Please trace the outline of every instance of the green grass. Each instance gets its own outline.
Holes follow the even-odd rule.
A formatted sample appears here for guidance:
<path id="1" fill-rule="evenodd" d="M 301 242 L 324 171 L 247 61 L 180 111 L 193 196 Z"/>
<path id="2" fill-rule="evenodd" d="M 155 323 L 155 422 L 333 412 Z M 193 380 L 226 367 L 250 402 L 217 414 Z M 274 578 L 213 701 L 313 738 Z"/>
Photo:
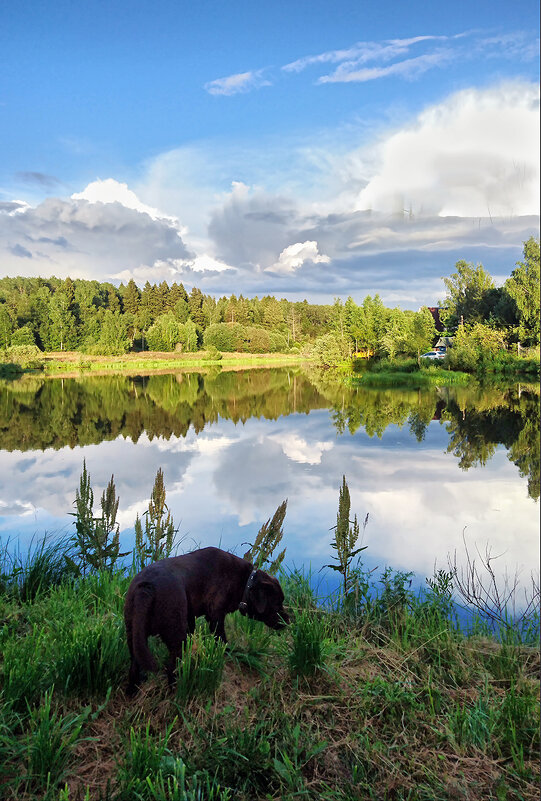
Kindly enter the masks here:
<path id="1" fill-rule="evenodd" d="M 161 358 L 138 358 L 134 353 L 125 358 L 119 357 L 102 357 L 90 359 L 81 354 L 81 358 L 66 360 L 48 358 L 44 364 L 44 373 L 53 375 L 70 372 L 101 372 L 105 371 L 124 372 L 129 371 L 150 372 L 155 370 L 200 369 L 212 367 L 235 368 L 259 366 L 268 367 L 296 364 L 306 360 L 297 353 L 287 354 L 229 354 L 225 353 L 214 359 L 210 357 L 204 352 Z"/>
<path id="2" fill-rule="evenodd" d="M 466 799 L 538 799 L 539 765 L 539 645 L 535 613 L 526 641 L 519 632 L 498 642 L 481 620 L 471 635 L 455 621 L 449 575 L 439 572 L 421 593 L 411 591 L 409 574 L 388 569 L 380 576 L 356 569 L 350 597 L 318 598 L 310 576 L 298 571 L 280 575 L 292 624 L 279 634 L 235 613 L 227 618 L 228 649 L 215 642 L 201 622 L 186 647 L 175 689 L 169 690 L 164 672 L 148 677 L 133 701 L 124 696 L 129 662 L 122 622 L 122 603 L 130 578 L 119 572 L 76 579 L 67 572 L 51 581 L 36 580 L 39 592 L 20 595 L 20 576 L 10 576 L 7 562 L 0 597 L 0 798 L 5 799 L 67 801 L 170 801 L 255 801 L 262 799 L 345 801 L 352 799 Z M 160 662 L 166 654 L 157 648 Z"/>
<path id="3" fill-rule="evenodd" d="M 434 366 L 423 366 L 412 372 L 408 372 L 400 369 L 398 364 L 396 370 L 375 371 L 367 370 L 350 378 L 351 384 L 372 387 L 398 387 L 421 388 L 433 386 L 452 385 L 465 385 L 474 381 L 471 375 L 463 372 L 454 371 Z"/>

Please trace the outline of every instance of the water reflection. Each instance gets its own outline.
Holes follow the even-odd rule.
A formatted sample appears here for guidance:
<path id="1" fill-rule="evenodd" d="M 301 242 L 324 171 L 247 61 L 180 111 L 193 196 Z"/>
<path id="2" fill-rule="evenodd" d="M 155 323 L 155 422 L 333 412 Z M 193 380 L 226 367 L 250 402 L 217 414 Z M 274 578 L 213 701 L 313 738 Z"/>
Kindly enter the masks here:
<path id="1" fill-rule="evenodd" d="M 25 380 L 0 385 L 0 466 L 3 482 L 0 498 L 0 536 L 19 535 L 24 539 L 37 532 L 66 529 L 84 456 L 98 497 L 113 472 L 120 498 L 120 520 L 128 546 L 136 514 L 145 510 L 157 467 L 163 466 L 170 506 L 187 548 L 195 544 L 218 544 L 241 551 L 240 543 L 253 540 L 258 528 L 286 496 L 289 500 L 285 527 L 288 564 L 321 566 L 329 561 L 329 546 L 342 474 L 346 474 L 352 497 L 352 512 L 371 515 L 365 534 L 365 563 L 431 574 L 436 560 L 443 566 L 447 552 L 462 548 L 463 528 L 474 543 L 490 542 L 511 570 L 518 561 L 528 570 L 538 562 L 538 525 L 535 498 L 539 497 L 539 391 L 537 387 L 435 389 L 431 391 L 353 390 L 319 372 L 285 369 L 158 375 L 142 378 L 116 376 L 58 380 Z"/>

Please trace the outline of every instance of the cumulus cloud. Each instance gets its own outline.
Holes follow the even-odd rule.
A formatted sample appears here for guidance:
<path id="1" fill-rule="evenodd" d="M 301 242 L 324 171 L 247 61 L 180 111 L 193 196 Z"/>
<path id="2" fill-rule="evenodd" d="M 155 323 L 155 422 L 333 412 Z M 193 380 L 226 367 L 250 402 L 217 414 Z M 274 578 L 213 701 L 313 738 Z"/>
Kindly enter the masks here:
<path id="1" fill-rule="evenodd" d="M 486 90 L 467 90 L 456 93 L 445 101 L 424 111 L 413 124 L 406 126 L 383 140 L 372 156 L 375 168 L 373 176 L 358 197 L 357 208 L 400 213 L 404 210 L 423 215 L 437 214 L 443 216 L 478 217 L 533 214 L 539 214 L 539 87 L 517 83 Z"/>
<path id="2" fill-rule="evenodd" d="M 296 243 L 289 246 L 282 250 L 276 263 L 267 269 L 279 273 L 289 274 L 294 272 L 306 262 L 319 263 L 329 263 L 331 259 L 327 256 L 319 254 L 317 241 L 306 241 Z"/>
<path id="3" fill-rule="evenodd" d="M 295 201 L 289 198 L 271 194 L 258 189 L 253 189 L 240 182 L 233 182 L 231 192 L 224 197 L 222 203 L 213 210 L 210 220 L 208 230 L 220 259 L 238 267 L 248 266 L 260 270 L 270 266 L 276 261 L 281 251 L 292 242 L 289 231 L 290 225 L 294 225 L 298 217 Z"/>
<path id="4" fill-rule="evenodd" d="M 124 207 L 141 213 L 146 214 L 154 220 L 162 219 L 171 221 L 177 226 L 179 220 L 143 203 L 135 193 L 129 189 L 126 183 L 119 182 L 111 178 L 103 180 L 99 179 L 89 184 L 81 193 L 75 193 L 71 195 L 72 200 L 83 200 L 92 203 L 101 203 L 105 204 L 114 203 L 119 203 Z"/>
<path id="5" fill-rule="evenodd" d="M 214 95 L 230 96 L 240 93 L 245 93 L 266 86 L 270 86 L 271 83 L 264 75 L 265 70 L 261 69 L 260 70 L 244 72 L 213 80 L 205 84 L 204 88 L 209 94 Z"/>
<path id="6" fill-rule="evenodd" d="M 303 146 L 286 141 L 269 155 L 268 149 L 219 151 L 204 146 L 172 151 L 151 162 L 134 187 L 110 178 L 95 181 L 68 199 L 50 198 L 34 208 L 18 200 L 0 202 L 0 251 L 4 274 L 70 276 L 139 283 L 180 280 L 189 288 L 195 285 L 210 294 L 267 294 L 325 302 L 337 294 L 358 297 L 379 292 L 384 301 L 414 308 L 443 296 L 442 275 L 448 275 L 457 259 L 482 262 L 498 281 L 509 275 L 528 236 L 539 234 L 538 87 L 524 82 L 456 93 L 392 130 L 381 133 L 377 142 L 340 151 L 320 138 Z M 235 179 L 238 174 L 256 175 L 252 186 Z"/>
<path id="7" fill-rule="evenodd" d="M 126 206 L 117 201 L 95 202 L 78 198 L 67 200 L 49 198 L 34 208 L 28 207 L 16 214 L 0 213 L 0 239 L 4 253 L 3 262 L 8 275 L 50 275 L 79 277 L 106 280 L 117 274 L 122 265 L 129 272 L 144 267 L 151 271 L 155 264 L 167 264 L 168 277 L 174 272 L 176 260 L 190 260 L 194 257 L 183 241 L 181 232 L 170 220 L 154 218 L 147 213 Z"/>

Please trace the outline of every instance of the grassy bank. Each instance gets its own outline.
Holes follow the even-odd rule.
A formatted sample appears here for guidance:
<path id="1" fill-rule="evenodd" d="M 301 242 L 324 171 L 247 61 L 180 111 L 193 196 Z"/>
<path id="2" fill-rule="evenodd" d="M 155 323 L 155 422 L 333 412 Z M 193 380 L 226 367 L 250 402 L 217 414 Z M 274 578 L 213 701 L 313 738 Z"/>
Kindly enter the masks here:
<path id="1" fill-rule="evenodd" d="M 385 359 L 368 362 L 358 359 L 353 362 L 353 375 L 349 375 L 353 385 L 381 387 L 405 387 L 414 389 L 435 386 L 442 386 L 465 385 L 476 381 L 473 376 L 464 372 L 451 370 L 438 364 L 431 363 L 426 360 L 419 366 L 416 359 L 399 359 L 393 360 Z"/>
<path id="2" fill-rule="evenodd" d="M 448 585 L 441 573 L 419 596 L 410 592 L 407 575 L 387 571 L 381 578 L 359 575 L 359 592 L 345 607 L 339 598 L 317 599 L 308 578 L 298 572 L 281 576 L 293 624 L 280 635 L 236 613 L 227 619 L 229 650 L 219 647 L 201 625 L 186 653 L 175 692 L 168 691 L 163 675 L 152 676 L 132 701 L 124 695 L 128 664 L 121 608 L 130 577 L 120 572 L 95 574 L 75 580 L 67 575 L 61 547 L 39 548 L 26 563 L 5 561 L 0 570 L 0 687 L 0 797 L 7 799 L 98 799 L 116 801 L 182 799 L 189 801 L 212 799 L 322 799 L 329 801 L 356 799 L 538 799 L 539 761 L 539 651 L 537 627 L 509 630 L 500 642 L 480 620 L 473 635 L 463 632 L 451 610 Z M 155 651 L 162 660 L 164 648 L 155 642 Z"/>
<path id="3" fill-rule="evenodd" d="M 62 375 L 78 373 L 104 373 L 117 372 L 145 374 L 157 371 L 169 371 L 177 369 L 201 369 L 218 366 L 225 369 L 234 369 L 281 366 L 288 364 L 299 364 L 302 360 L 298 353 L 284 354 L 208 353 L 204 351 L 184 354 L 146 351 L 148 352 L 132 353 L 121 356 L 91 356 L 76 352 L 46 353 L 43 358 L 43 368 L 46 373 L 58 377 Z"/>
<path id="4" fill-rule="evenodd" d="M 433 386 L 443 386 L 464 385 L 478 381 L 539 381 L 540 364 L 538 353 L 520 357 L 506 352 L 490 358 L 485 358 L 466 364 L 454 364 L 452 358 L 449 365 L 448 358 L 442 363 L 421 359 L 421 365 L 413 358 L 405 358 L 370 360 L 357 359 L 353 361 L 352 372 L 348 371 L 353 384 L 360 384 L 364 386 L 421 388 Z"/>
<path id="5" fill-rule="evenodd" d="M 21 346 L 0 352 L 0 377 L 15 378 L 24 373 L 36 373 L 59 377 L 72 377 L 87 373 L 96 375 L 116 372 L 133 375 L 149 374 L 159 372 L 170 372 L 174 370 L 201 370 L 218 367 L 228 370 L 252 368 L 265 368 L 297 364 L 307 360 L 297 352 L 252 354 L 239 352 L 229 353 L 221 353 L 217 351 L 200 351 L 187 353 L 146 351 L 138 353 L 130 353 L 119 356 L 108 356 L 84 354 L 77 351 L 42 352 L 34 346 Z"/>

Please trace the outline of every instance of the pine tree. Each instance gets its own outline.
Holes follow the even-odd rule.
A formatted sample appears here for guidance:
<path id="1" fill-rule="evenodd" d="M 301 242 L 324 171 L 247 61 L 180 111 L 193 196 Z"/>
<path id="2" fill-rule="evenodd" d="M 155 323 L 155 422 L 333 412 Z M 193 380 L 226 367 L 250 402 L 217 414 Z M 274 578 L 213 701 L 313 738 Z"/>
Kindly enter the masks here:
<path id="1" fill-rule="evenodd" d="M 202 308 L 204 296 L 200 289 L 193 287 L 188 300 L 189 316 L 198 327 L 202 330 L 206 327 L 206 318 Z"/>
<path id="2" fill-rule="evenodd" d="M 134 315 L 136 315 L 139 309 L 140 299 L 140 292 L 133 279 L 130 279 L 125 290 L 123 300 L 123 305 L 124 311 Z"/>

